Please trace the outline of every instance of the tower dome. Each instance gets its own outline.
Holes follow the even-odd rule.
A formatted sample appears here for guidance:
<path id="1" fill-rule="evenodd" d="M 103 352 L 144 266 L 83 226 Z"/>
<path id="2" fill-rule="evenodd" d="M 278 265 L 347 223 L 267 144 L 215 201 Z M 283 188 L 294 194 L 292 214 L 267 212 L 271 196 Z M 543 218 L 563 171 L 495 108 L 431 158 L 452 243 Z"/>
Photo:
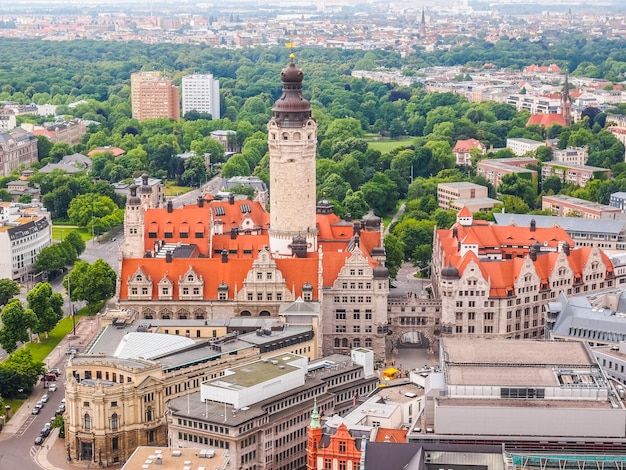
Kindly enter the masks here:
<path id="1" fill-rule="evenodd" d="M 291 248 L 293 255 L 299 258 L 305 258 L 307 251 L 307 241 L 302 235 L 297 235 L 292 239 Z"/>
<path id="2" fill-rule="evenodd" d="M 152 192 L 152 190 L 148 182 L 149 178 L 149 174 L 145 173 L 141 176 L 142 180 L 142 184 L 140 188 L 139 187 L 139 192 L 143 194 L 147 194 Z"/>
<path id="3" fill-rule="evenodd" d="M 379 264 L 379 265 L 373 268 L 373 275 L 374 279 L 385 279 L 389 277 L 389 269 L 384 266 Z"/>
<path id="4" fill-rule="evenodd" d="M 136 184 L 132 184 L 129 188 L 130 192 L 130 195 L 127 201 L 127 205 L 131 206 L 134 205 L 141 205 L 141 200 L 137 195 L 137 190 L 138 186 Z"/>
<path id="5" fill-rule="evenodd" d="M 459 272 L 457 268 L 450 264 L 446 266 L 441 270 L 441 276 L 442 278 L 451 279 L 458 279 L 459 277 Z"/>
<path id="6" fill-rule="evenodd" d="M 378 229 L 380 226 L 381 222 L 381 218 L 377 216 L 374 214 L 374 210 L 370 207 L 368 214 L 362 218 L 362 221 L 365 222 L 365 227 L 368 229 Z"/>
<path id="7" fill-rule="evenodd" d="M 279 126 L 286 127 L 301 127 L 311 116 L 312 109 L 308 100 L 306 100 L 302 94 L 302 82 L 304 77 L 303 72 L 294 64 L 294 56 L 292 53 L 290 57 L 291 61 L 281 73 L 281 77 L 283 92 L 280 98 L 276 101 L 272 110 L 273 114 L 273 118 Z"/>

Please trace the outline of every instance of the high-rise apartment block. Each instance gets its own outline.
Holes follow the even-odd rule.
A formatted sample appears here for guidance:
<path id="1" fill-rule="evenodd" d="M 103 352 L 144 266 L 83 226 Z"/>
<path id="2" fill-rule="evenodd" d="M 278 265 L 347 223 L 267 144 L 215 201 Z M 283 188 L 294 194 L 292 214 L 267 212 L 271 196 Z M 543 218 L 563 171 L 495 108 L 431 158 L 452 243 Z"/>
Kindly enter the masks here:
<path id="1" fill-rule="evenodd" d="M 160 118 L 164 117 L 176 120 L 180 120 L 180 99 L 178 87 L 173 86 L 171 80 L 161 77 L 161 73 L 157 71 L 150 72 L 140 72 L 131 75 L 131 95 L 132 117 L 141 120 L 149 118 Z"/>
<path id="2" fill-rule="evenodd" d="M 212 74 L 195 74 L 182 77 L 182 111 L 183 115 L 192 110 L 202 113 L 210 113 L 213 119 L 220 119 L 220 105 L 219 80 L 213 78 Z"/>

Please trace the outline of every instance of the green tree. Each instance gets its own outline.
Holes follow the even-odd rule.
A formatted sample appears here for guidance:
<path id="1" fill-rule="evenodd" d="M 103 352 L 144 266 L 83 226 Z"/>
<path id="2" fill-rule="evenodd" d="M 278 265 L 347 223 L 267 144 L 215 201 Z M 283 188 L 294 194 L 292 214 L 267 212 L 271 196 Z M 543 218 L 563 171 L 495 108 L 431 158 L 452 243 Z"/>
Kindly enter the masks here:
<path id="1" fill-rule="evenodd" d="M 7 278 L 2 278 L 0 281 L 0 305 L 6 305 L 12 298 L 20 293 L 20 287 L 19 283 Z"/>
<path id="2" fill-rule="evenodd" d="M 501 184 L 498 187 L 499 194 L 516 196 L 523 200 L 530 208 L 534 207 L 537 194 L 532 181 L 520 177 L 517 173 L 503 175 Z"/>
<path id="3" fill-rule="evenodd" d="M 80 256 L 84 251 L 86 247 L 85 242 L 77 231 L 73 231 L 66 235 L 63 241 L 68 243 L 73 246 L 78 256 Z"/>
<path id="4" fill-rule="evenodd" d="M 22 394 L 28 396 L 33 390 L 39 378 L 45 371 L 45 364 L 41 361 L 34 361 L 30 350 L 26 348 L 22 348 L 9 356 L 0 366 L 0 394 L 8 398 L 14 398 Z M 11 378 L 8 383 L 4 382 L 7 378 Z M 21 388 L 22 392 L 18 392 Z"/>
<path id="5" fill-rule="evenodd" d="M 334 142 L 348 139 L 349 138 L 360 138 L 364 136 L 364 132 L 361 123 L 358 119 L 348 117 L 348 118 L 335 119 L 329 125 L 324 135 L 325 139 L 328 139 Z"/>
<path id="6" fill-rule="evenodd" d="M 63 284 L 67 291 L 69 286 L 71 300 L 76 301 L 83 300 L 87 302 L 88 311 L 90 315 L 95 312 L 95 306 L 100 302 L 109 299 L 115 294 L 116 278 L 116 273 L 106 262 L 101 259 L 97 259 L 93 264 L 78 260 L 73 269 L 64 279 Z"/>
<path id="7" fill-rule="evenodd" d="M 389 271 L 390 279 L 396 279 L 404 258 L 404 246 L 398 237 L 393 234 L 389 234 L 385 237 L 384 242 L 386 257 L 386 266 Z"/>
<path id="8" fill-rule="evenodd" d="M 370 207 L 373 208 L 378 215 L 383 216 L 391 212 L 395 209 L 398 198 L 397 184 L 388 177 L 382 173 L 377 172 L 370 181 L 362 185 L 361 190 L 365 199 Z"/>
<path id="9" fill-rule="evenodd" d="M 118 208 L 114 201 L 109 196 L 103 196 L 93 193 L 86 193 L 75 197 L 70 204 L 68 210 L 68 215 L 71 222 L 82 227 L 87 227 L 94 218 L 102 218 L 111 214 Z"/>
<path id="10" fill-rule="evenodd" d="M 37 334 L 44 333 L 47 335 L 56 325 L 63 315 L 62 309 L 63 301 L 61 294 L 57 293 L 53 293 L 51 285 L 45 281 L 37 284 L 27 295 L 27 306 L 35 315 L 37 319 L 36 325 L 33 327 L 32 331 Z"/>
<path id="11" fill-rule="evenodd" d="M 58 142 L 54 143 L 50 150 L 49 149 L 48 155 L 52 160 L 53 162 L 57 162 L 61 160 L 65 156 L 70 155 L 73 153 L 70 145 L 64 142 Z"/>
<path id="12" fill-rule="evenodd" d="M 36 138 L 37 138 L 38 160 L 40 161 L 48 157 L 51 150 L 54 144 L 45 136 L 41 135 L 37 135 Z"/>
<path id="13" fill-rule="evenodd" d="M 37 320 L 34 313 L 29 309 L 24 309 L 20 299 L 13 299 L 3 308 L 0 317 L 2 324 L 0 328 L 0 345 L 8 354 L 12 354 L 17 349 L 18 343 L 26 343 L 29 339 L 29 330 L 35 327 Z"/>
<path id="14" fill-rule="evenodd" d="M 181 177 L 181 181 L 184 185 L 191 186 L 199 186 L 207 180 L 207 171 L 204 157 L 196 155 L 187 159 L 184 164 L 184 171 Z"/>

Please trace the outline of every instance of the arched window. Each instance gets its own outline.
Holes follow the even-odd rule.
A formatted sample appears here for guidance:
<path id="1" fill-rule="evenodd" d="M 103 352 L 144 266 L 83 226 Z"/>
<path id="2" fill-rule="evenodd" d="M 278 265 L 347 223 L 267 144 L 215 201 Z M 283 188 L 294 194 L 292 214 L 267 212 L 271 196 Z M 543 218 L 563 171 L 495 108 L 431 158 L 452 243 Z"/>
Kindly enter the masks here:
<path id="1" fill-rule="evenodd" d="M 343 338 L 342 341 L 342 347 L 347 348 L 348 346 L 348 340 L 347 338 Z"/>
<path id="2" fill-rule="evenodd" d="M 271 316 L 270 312 L 264 310 L 259 313 L 259 316 Z"/>
<path id="3" fill-rule="evenodd" d="M 119 428 L 119 419 L 117 414 L 115 412 L 111 417 L 111 429 L 115 430 Z"/>
<path id="4" fill-rule="evenodd" d="M 359 338 L 355 338 L 353 341 L 353 347 L 357 348 L 360 347 L 360 340 Z"/>
<path id="5" fill-rule="evenodd" d="M 372 346 L 372 342 L 371 338 L 366 338 L 365 341 L 365 347 L 370 348 Z"/>
<path id="6" fill-rule="evenodd" d="M 85 430 L 91 430 L 91 418 L 89 414 L 87 412 L 84 416 L 84 426 Z"/>
<path id="7" fill-rule="evenodd" d="M 335 338 L 334 342 L 334 346 L 337 348 L 340 347 L 340 340 L 339 338 Z"/>
<path id="8" fill-rule="evenodd" d="M 240 313 L 240 316 L 251 316 L 251 313 L 249 311 L 245 310 Z"/>

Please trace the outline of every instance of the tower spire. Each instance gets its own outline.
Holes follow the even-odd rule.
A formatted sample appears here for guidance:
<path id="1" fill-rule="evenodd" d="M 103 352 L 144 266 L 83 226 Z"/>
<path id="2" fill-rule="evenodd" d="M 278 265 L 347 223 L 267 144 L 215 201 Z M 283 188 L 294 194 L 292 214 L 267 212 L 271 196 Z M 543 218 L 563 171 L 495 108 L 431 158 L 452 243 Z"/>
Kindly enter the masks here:
<path id="1" fill-rule="evenodd" d="M 571 111 L 572 103 L 569 88 L 569 84 L 568 73 L 566 72 L 563 88 L 561 95 L 561 113 L 565 122 L 565 126 L 571 126 L 572 122 L 571 115 Z"/>
<path id="2" fill-rule="evenodd" d="M 423 6 L 421 15 L 420 32 L 420 36 L 424 37 L 426 35 L 426 31 L 425 12 L 424 8 Z"/>

